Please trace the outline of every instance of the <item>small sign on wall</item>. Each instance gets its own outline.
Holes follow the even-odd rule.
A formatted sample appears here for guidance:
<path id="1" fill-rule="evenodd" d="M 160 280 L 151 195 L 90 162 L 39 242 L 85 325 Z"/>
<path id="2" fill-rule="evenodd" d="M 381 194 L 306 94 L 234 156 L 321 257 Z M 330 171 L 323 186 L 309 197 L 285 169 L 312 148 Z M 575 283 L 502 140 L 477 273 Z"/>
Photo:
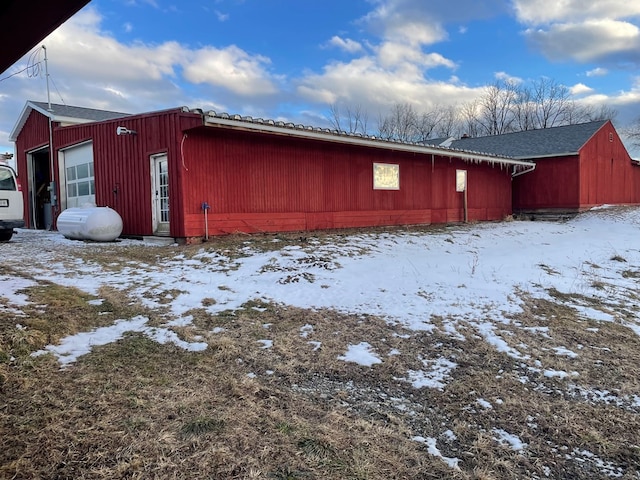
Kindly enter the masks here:
<path id="1" fill-rule="evenodd" d="M 395 164 L 391 164 L 373 163 L 373 189 L 390 190 L 400 190 L 399 165 Z"/>
<path id="2" fill-rule="evenodd" d="M 467 187 L 467 171 L 465 170 L 456 170 L 456 192 L 465 192 Z"/>

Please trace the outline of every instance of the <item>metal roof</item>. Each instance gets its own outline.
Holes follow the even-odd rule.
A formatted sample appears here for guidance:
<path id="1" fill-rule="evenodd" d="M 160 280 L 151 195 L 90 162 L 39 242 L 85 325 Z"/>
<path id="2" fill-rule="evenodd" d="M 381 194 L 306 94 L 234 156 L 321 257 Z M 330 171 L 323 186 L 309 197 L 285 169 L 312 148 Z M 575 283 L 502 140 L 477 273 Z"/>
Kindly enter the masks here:
<path id="1" fill-rule="evenodd" d="M 467 161 L 512 166 L 516 169 L 534 167 L 535 163 L 512 158 L 505 155 L 429 145 L 421 143 L 386 140 L 373 136 L 347 132 L 326 128 L 309 126 L 288 122 L 223 113 L 219 113 L 212 111 L 204 112 L 200 109 L 189 109 L 185 107 L 183 111 L 202 114 L 205 126 L 234 128 L 244 130 L 270 133 L 347 144 L 434 155 L 457 158 Z"/>
<path id="2" fill-rule="evenodd" d="M 609 121 L 605 120 L 578 124 L 517 132 L 499 135 L 480 137 L 471 137 L 454 140 L 451 144 L 453 148 L 477 150 L 498 155 L 504 155 L 519 159 L 528 159 L 578 154 L 580 150 L 594 134 Z"/>
<path id="3" fill-rule="evenodd" d="M 52 103 L 50 111 L 48 102 L 27 101 L 16 124 L 13 129 L 8 140 L 15 142 L 20 132 L 24 126 L 28 118 L 30 113 L 34 110 L 56 122 L 71 124 L 77 124 L 115 119 L 125 117 L 131 115 L 127 113 L 64 105 L 56 104 Z"/>

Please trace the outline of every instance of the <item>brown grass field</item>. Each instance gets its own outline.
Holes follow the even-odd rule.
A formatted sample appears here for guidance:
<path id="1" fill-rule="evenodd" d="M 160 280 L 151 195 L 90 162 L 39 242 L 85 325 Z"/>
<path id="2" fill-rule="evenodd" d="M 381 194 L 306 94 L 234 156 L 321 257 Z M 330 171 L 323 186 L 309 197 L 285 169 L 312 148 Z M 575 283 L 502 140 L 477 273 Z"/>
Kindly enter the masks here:
<path id="1" fill-rule="evenodd" d="M 501 328 L 509 345 L 527 344 L 527 353 L 555 371 L 580 371 L 580 388 L 565 378 L 547 377 L 527 364 L 496 350 L 471 328 L 458 327 L 460 338 L 435 332 L 409 331 L 370 315 L 348 315 L 329 310 L 309 310 L 251 301 L 240 310 L 209 314 L 204 307 L 192 309 L 193 325 L 172 328 L 183 340 L 202 339 L 209 344 L 205 351 L 190 352 L 169 344 L 160 344 L 139 333 L 129 333 L 119 342 L 97 347 L 64 370 L 52 354 L 34 357 L 30 354 L 69 335 L 140 315 L 148 317 L 150 325 L 161 325 L 167 312 L 150 309 L 130 292 L 104 287 L 98 292 L 103 304 L 88 303 L 96 297 L 74 289 L 39 280 L 22 290 L 29 300 L 18 315 L 10 308 L 0 308 L 0 479 L 465 479 L 582 479 L 605 478 L 640 479 L 640 337 L 619 323 L 586 320 L 565 304 L 572 299 L 553 291 L 550 300 L 535 299 L 520 291 L 525 310 Z M 75 257 L 118 273 L 131 261 L 157 265 L 164 256 L 191 255 L 201 246 L 146 248 L 119 247 L 115 256 L 112 247 L 78 250 Z M 423 352 L 437 352 L 458 363 L 443 388 L 414 388 L 403 379 L 409 370 L 420 370 Z M 399 352 L 370 367 L 339 360 L 345 345 L 365 338 L 380 352 Z M 228 252 L 247 242 L 246 237 L 230 237 L 209 243 L 208 248 Z M 497 430 L 517 435 L 527 447 L 519 450 L 495 439 Z M 0 264 L 0 275 L 29 279 L 34 277 L 18 265 Z M 577 359 L 553 354 L 553 345 L 583 346 Z M 434 455 L 428 444 L 416 437 L 435 438 L 441 455 Z M 259 348 L 267 329 L 273 348 Z M 310 338 L 301 337 L 301 326 L 314 325 Z M 640 273 L 637 265 L 625 265 L 629 277 Z M 442 457 L 459 458 L 458 467 L 449 466 Z M 525 327 L 545 325 L 547 334 Z M 319 350 L 310 347 L 309 340 L 321 342 Z M 70 276 L 76 264 L 68 259 Z M 478 404 L 477 398 L 484 398 L 490 405 Z M 286 245 L 299 240 L 291 234 Z"/>

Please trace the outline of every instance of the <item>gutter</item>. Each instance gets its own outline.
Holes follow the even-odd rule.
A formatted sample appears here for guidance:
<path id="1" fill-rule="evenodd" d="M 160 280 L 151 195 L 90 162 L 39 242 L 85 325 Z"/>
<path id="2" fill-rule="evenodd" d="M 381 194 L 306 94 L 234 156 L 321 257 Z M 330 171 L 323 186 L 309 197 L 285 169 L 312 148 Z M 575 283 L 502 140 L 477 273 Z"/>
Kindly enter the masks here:
<path id="1" fill-rule="evenodd" d="M 219 114 L 212 112 L 203 113 L 199 110 L 194 110 L 193 113 L 202 113 L 204 126 L 218 128 L 222 127 L 248 131 L 263 132 L 300 138 L 334 142 L 336 143 L 378 148 L 421 154 L 455 157 L 467 161 L 473 161 L 514 166 L 514 171 L 521 167 L 535 168 L 535 163 L 507 157 L 494 156 L 489 154 L 431 146 L 420 144 L 380 139 L 376 137 L 359 134 L 352 134 L 329 129 L 270 120 L 264 120 L 260 118 L 243 117 L 239 115 Z"/>
<path id="2" fill-rule="evenodd" d="M 537 158 L 535 159 L 551 158 L 569 156 L 574 156 L 579 155 L 580 152 L 577 151 L 575 152 L 555 153 L 551 154 L 541 155 L 537 155 L 533 157 L 529 156 L 525 157 L 519 156 L 521 157 L 513 157 L 518 159 L 527 158 Z"/>
<path id="3" fill-rule="evenodd" d="M 517 167 L 514 167 L 512 174 L 512 178 L 514 178 L 524 174 L 533 172 L 536 168 L 536 164 L 534 162 L 533 165 L 528 168 L 524 170 L 517 171 Z"/>

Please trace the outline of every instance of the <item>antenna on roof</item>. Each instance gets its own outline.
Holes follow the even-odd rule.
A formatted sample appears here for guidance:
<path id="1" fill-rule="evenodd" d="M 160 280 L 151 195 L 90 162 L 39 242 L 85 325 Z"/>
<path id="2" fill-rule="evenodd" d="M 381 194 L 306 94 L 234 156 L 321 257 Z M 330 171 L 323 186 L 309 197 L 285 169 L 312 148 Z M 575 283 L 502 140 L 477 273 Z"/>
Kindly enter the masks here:
<path id="1" fill-rule="evenodd" d="M 51 102 L 50 97 L 49 76 L 48 67 L 48 63 L 46 47 L 45 45 L 41 45 L 44 51 L 45 74 L 46 79 L 47 93 L 48 111 L 51 112 L 52 110 Z"/>

